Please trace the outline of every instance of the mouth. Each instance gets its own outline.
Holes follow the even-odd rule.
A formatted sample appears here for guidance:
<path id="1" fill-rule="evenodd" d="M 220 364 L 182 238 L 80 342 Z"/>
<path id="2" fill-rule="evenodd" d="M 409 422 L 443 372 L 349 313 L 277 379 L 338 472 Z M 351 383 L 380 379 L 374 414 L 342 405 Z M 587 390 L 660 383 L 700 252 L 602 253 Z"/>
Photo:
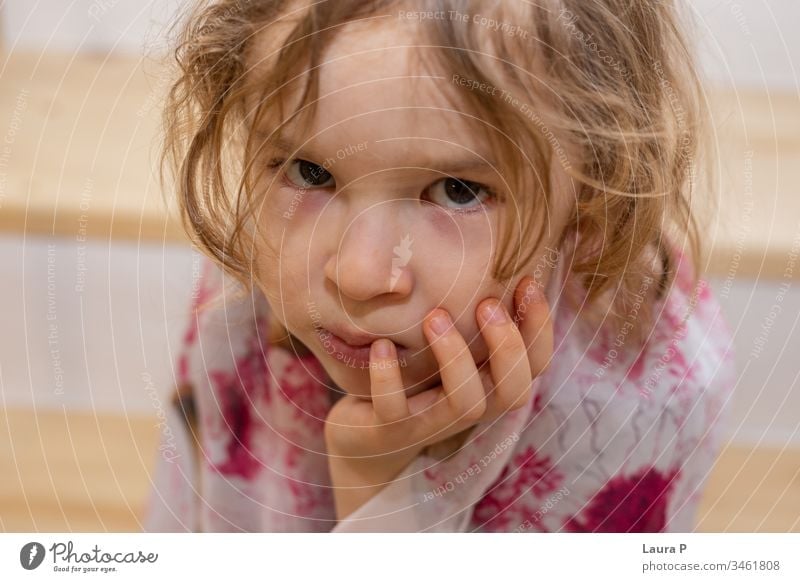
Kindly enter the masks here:
<path id="1" fill-rule="evenodd" d="M 369 368 L 370 362 L 370 352 L 371 344 L 376 340 L 385 336 L 374 335 L 359 333 L 339 327 L 331 326 L 333 330 L 323 326 L 317 326 L 316 330 L 318 339 L 324 350 L 333 358 L 351 367 Z M 401 367 L 409 350 L 404 345 L 388 337 L 394 343 L 399 363 Z"/>

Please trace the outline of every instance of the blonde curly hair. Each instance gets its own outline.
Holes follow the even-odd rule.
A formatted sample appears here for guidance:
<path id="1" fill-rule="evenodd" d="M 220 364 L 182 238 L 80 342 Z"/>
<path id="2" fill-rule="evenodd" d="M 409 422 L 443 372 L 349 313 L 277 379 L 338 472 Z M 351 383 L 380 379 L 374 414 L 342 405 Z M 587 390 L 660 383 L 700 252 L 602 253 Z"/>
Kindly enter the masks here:
<path id="1" fill-rule="evenodd" d="M 280 127 L 288 117 L 311 118 L 316 101 L 321 53 L 345 24 L 378 15 L 411 18 L 438 66 L 458 86 L 461 110 L 474 115 L 502 164 L 500 169 L 515 196 L 502 229 L 493 274 L 500 281 L 510 280 L 531 257 L 548 233 L 546 214 L 554 196 L 568 195 L 552 186 L 550 164 L 559 163 L 575 185 L 573 213 L 559 240 L 569 250 L 570 298 L 590 320 L 612 320 L 618 328 L 634 305 L 639 314 L 637 330 L 647 329 L 651 310 L 640 309 L 643 294 L 649 304 L 664 296 L 673 283 L 677 256 L 686 255 L 695 266 L 701 259 L 695 183 L 706 119 L 700 83 L 677 5 L 666 0 L 543 0 L 537 3 L 460 0 L 426 0 L 414 2 L 413 13 L 395 0 L 344 0 L 313 2 L 274 0 L 225 0 L 196 3 L 175 28 L 177 76 L 165 102 L 162 169 L 172 170 L 167 189 L 176 193 L 184 226 L 196 244 L 232 276 L 250 289 L 254 259 L 253 217 L 260 201 L 256 187 L 261 152 L 276 135 L 259 135 L 256 127 Z M 286 96 L 301 76 L 306 83 L 296 110 L 285 112 Z M 266 35 L 280 47 L 271 55 L 260 53 L 258 40 Z M 487 89 L 501 87 L 519 100 L 501 98 Z"/>

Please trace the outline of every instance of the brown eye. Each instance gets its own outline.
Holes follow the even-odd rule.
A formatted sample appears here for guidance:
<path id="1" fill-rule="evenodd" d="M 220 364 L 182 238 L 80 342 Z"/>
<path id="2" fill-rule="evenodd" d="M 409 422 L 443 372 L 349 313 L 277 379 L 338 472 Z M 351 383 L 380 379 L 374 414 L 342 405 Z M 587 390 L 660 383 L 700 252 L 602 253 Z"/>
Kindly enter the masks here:
<path id="1" fill-rule="evenodd" d="M 306 160 L 297 159 L 290 162 L 286 175 L 289 180 L 299 188 L 326 188 L 334 186 L 335 182 L 332 175 L 323 167 Z"/>

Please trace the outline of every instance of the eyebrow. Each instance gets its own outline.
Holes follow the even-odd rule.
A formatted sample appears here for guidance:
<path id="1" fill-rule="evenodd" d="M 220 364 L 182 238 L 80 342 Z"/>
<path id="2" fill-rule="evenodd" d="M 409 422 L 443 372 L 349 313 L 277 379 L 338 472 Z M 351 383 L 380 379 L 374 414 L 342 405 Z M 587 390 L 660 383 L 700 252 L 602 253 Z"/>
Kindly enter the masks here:
<path id="1" fill-rule="evenodd" d="M 495 173 L 498 171 L 496 163 L 488 157 L 483 158 L 455 160 L 426 155 L 422 153 L 415 159 L 401 167 L 416 167 L 428 169 L 432 171 L 439 171 L 446 174 L 455 174 L 469 170 L 477 172 L 491 172 Z M 310 149 L 304 149 L 295 145 L 291 140 L 281 136 L 276 136 L 269 140 L 272 147 L 284 153 L 303 158 L 307 157 L 318 160 L 324 160 L 325 157 Z M 408 138 L 386 138 L 374 142 L 378 143 Z M 428 139 L 426 138 L 413 138 L 417 139 Z"/>

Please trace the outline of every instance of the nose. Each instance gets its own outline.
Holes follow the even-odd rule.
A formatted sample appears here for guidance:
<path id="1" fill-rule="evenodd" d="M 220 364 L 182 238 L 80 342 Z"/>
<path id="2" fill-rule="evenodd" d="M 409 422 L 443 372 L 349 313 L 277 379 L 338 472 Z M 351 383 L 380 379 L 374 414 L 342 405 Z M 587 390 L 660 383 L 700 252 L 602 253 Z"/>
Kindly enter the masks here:
<path id="1" fill-rule="evenodd" d="M 366 301 L 382 295 L 406 296 L 410 294 L 414 283 L 410 261 L 414 253 L 412 233 L 397 227 L 397 210 L 389 204 L 381 204 L 364 211 L 347 225 L 339 245 L 325 263 L 325 276 L 337 286 L 341 294 L 358 301 Z"/>

